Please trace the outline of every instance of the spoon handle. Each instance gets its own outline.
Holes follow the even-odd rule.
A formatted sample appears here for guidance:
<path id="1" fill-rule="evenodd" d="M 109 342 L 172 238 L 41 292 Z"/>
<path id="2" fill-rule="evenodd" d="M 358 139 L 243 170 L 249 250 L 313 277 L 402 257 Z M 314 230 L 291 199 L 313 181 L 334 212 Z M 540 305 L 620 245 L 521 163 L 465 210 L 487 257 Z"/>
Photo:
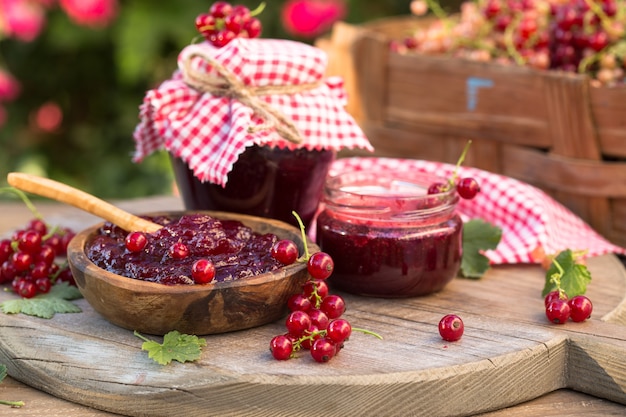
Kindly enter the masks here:
<path id="1" fill-rule="evenodd" d="M 10 185 L 20 190 L 48 198 L 71 205 L 108 221 L 118 226 L 127 231 L 134 231 L 153 232 L 161 228 L 162 226 L 134 215 L 102 200 L 92 195 L 65 184 L 49 179 L 28 174 L 12 172 L 8 174 L 7 180 Z"/>

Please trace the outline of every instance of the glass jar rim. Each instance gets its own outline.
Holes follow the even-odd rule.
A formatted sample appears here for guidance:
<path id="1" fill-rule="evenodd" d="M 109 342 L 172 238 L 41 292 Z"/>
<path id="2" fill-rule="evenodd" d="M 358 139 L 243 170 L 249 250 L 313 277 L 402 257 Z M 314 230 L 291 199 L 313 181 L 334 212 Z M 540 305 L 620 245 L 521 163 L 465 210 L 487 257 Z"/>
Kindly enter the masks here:
<path id="1" fill-rule="evenodd" d="M 387 171 L 376 172 L 357 170 L 343 172 L 328 178 L 324 188 L 324 204 L 330 209 L 349 217 L 381 221 L 418 220 L 436 216 L 445 215 L 454 211 L 459 198 L 454 187 L 436 194 L 428 194 L 428 187 L 435 183 L 447 183 L 447 179 L 430 173 Z"/>

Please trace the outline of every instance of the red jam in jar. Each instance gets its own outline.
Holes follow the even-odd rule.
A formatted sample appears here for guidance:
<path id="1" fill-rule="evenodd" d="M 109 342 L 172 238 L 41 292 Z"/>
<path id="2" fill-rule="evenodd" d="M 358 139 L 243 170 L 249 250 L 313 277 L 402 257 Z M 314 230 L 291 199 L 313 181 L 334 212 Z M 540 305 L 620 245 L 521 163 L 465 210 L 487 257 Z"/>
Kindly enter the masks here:
<path id="1" fill-rule="evenodd" d="M 187 210 L 213 210 L 233 212 L 281 220 L 297 227 L 298 224 L 291 211 L 296 211 L 307 227 L 316 213 L 322 194 L 325 180 L 331 165 L 335 158 L 335 152 L 330 150 L 283 149 L 255 146 L 246 149 L 240 156 L 230 173 L 225 187 L 215 184 L 198 180 L 185 162 L 178 158 L 172 158 L 175 176 Z"/>
<path id="2" fill-rule="evenodd" d="M 335 268 L 329 280 L 330 284 L 341 290 L 360 295 L 382 297 L 409 297 L 429 294 L 443 289 L 458 273 L 462 255 L 462 221 L 456 212 L 458 196 L 454 190 L 428 196 L 427 191 L 429 184 L 445 181 L 436 176 L 407 173 L 379 173 L 358 171 L 344 173 L 327 179 L 324 191 L 324 209 L 317 219 L 317 242 L 322 251 L 329 253 L 334 260 Z"/>

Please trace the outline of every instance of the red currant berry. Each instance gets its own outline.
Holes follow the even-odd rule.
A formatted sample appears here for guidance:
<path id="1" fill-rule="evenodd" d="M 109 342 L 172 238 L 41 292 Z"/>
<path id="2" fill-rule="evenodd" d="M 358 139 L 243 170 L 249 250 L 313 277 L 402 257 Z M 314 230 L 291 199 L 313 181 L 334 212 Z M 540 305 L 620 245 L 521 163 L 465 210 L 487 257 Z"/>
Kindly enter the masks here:
<path id="1" fill-rule="evenodd" d="M 232 13 L 232 6 L 230 3 L 223 1 L 217 1 L 210 7 L 209 12 L 211 15 L 217 18 L 223 18 L 228 15 Z"/>
<path id="2" fill-rule="evenodd" d="M 334 341 L 336 344 L 340 344 L 347 340 L 351 334 L 352 329 L 350 324 L 347 320 L 343 319 L 336 319 L 331 322 L 328 326 L 327 331 L 327 337 Z"/>
<path id="3" fill-rule="evenodd" d="M 441 319 L 438 326 L 439 332 L 442 338 L 447 341 L 451 342 L 459 340 L 462 336 L 464 332 L 464 324 L 461 318 L 454 314 L 448 314 Z"/>
<path id="4" fill-rule="evenodd" d="M 31 275 L 35 280 L 39 278 L 46 278 L 50 275 L 49 270 L 49 265 L 48 265 L 44 262 L 38 261 L 40 262 L 35 263 L 33 267 L 30 272 Z"/>
<path id="5" fill-rule="evenodd" d="M 311 319 L 306 312 L 297 310 L 290 313 L 286 320 L 286 328 L 289 334 L 297 338 L 301 337 L 304 333 L 311 325 Z"/>
<path id="6" fill-rule="evenodd" d="M 544 306 L 547 307 L 551 302 L 556 300 L 559 299 L 563 299 L 567 301 L 567 295 L 563 292 L 556 290 L 550 292 L 545 296 L 544 301 Z"/>
<path id="7" fill-rule="evenodd" d="M 330 320 L 326 314 L 322 311 L 318 309 L 311 309 L 308 313 L 311 319 L 312 325 L 316 326 L 320 330 L 326 330 L 330 322 Z"/>
<path id="8" fill-rule="evenodd" d="M 303 286 L 302 292 L 304 296 L 308 297 L 315 306 L 318 302 L 324 299 L 328 295 L 329 291 L 328 285 L 326 281 L 318 280 L 308 280 Z"/>
<path id="9" fill-rule="evenodd" d="M 39 219 L 33 219 L 27 224 L 27 229 L 35 231 L 41 235 L 41 236 L 45 236 L 47 232 L 47 226 L 45 222 L 43 220 Z"/>
<path id="10" fill-rule="evenodd" d="M 24 298 L 31 298 L 37 295 L 37 287 L 36 285 L 32 280 L 28 279 L 29 280 L 25 279 L 19 283 L 18 287 L 18 291 L 17 291 L 20 296 Z"/>
<path id="11" fill-rule="evenodd" d="M 288 300 L 287 305 L 290 311 L 304 311 L 306 312 L 310 310 L 312 305 L 311 300 L 303 294 L 293 294 Z"/>
<path id="12" fill-rule="evenodd" d="M 35 258 L 36 262 L 42 262 L 49 266 L 54 262 L 56 255 L 54 248 L 46 243 L 42 245 L 40 249 Z"/>
<path id="13" fill-rule="evenodd" d="M 319 280 L 324 280 L 328 278 L 332 273 L 334 269 L 334 263 L 330 255 L 324 252 L 317 252 L 310 256 L 307 265 L 307 269 L 312 278 Z"/>
<path id="14" fill-rule="evenodd" d="M 43 293 L 44 294 L 49 292 L 51 288 L 52 285 L 50 279 L 47 277 L 41 277 L 36 279 L 35 279 L 34 283 L 39 293 Z"/>
<path id="15" fill-rule="evenodd" d="M 583 295 L 578 295 L 571 298 L 568 302 L 570 309 L 570 318 L 575 322 L 581 322 L 587 320 L 591 315 L 593 308 L 592 303 L 589 298 Z"/>
<path id="16" fill-rule="evenodd" d="M 436 194 L 442 193 L 446 191 L 447 191 L 447 186 L 449 186 L 445 183 L 439 182 L 437 182 L 432 184 L 428 187 L 427 194 L 431 195 Z"/>
<path id="17" fill-rule="evenodd" d="M 171 246 L 169 250 L 169 254 L 172 258 L 177 259 L 184 259 L 188 257 L 190 253 L 190 251 L 188 247 L 184 244 L 180 242 L 176 242 Z"/>
<path id="18" fill-rule="evenodd" d="M 327 315 L 329 319 L 336 319 L 340 317 L 345 311 L 345 302 L 342 297 L 338 295 L 332 294 L 324 298 L 320 306 L 320 310 L 321 310 Z"/>
<path id="19" fill-rule="evenodd" d="M 310 353 L 313 358 L 316 362 L 323 363 L 327 362 L 335 356 L 336 350 L 335 343 L 330 339 L 325 337 L 315 340 L 311 347 Z"/>
<path id="20" fill-rule="evenodd" d="M 246 22 L 245 23 L 243 29 L 247 34 L 248 38 L 256 38 L 260 36 L 261 35 L 262 27 L 260 20 L 256 18 L 252 17 Z"/>
<path id="21" fill-rule="evenodd" d="M 57 275 L 56 282 L 66 282 L 70 285 L 76 286 L 76 283 L 71 270 L 70 268 L 65 268 Z"/>
<path id="22" fill-rule="evenodd" d="M 272 338 L 270 342 L 270 351 L 273 357 L 278 360 L 286 360 L 291 358 L 293 350 L 293 344 L 291 338 L 285 335 L 279 335 Z"/>
<path id="23" fill-rule="evenodd" d="M 300 345 L 303 349 L 310 349 L 315 341 L 321 338 L 322 336 L 319 330 L 316 326 L 312 324 L 309 328 L 305 330 L 302 337 L 300 339 L 301 342 Z"/>
<path id="24" fill-rule="evenodd" d="M 556 299 L 548 304 L 546 308 L 546 315 L 548 320 L 556 324 L 563 324 L 569 319 L 571 311 L 570 307 L 568 304 L 567 300 L 561 299 Z"/>
<path id="25" fill-rule="evenodd" d="M 18 272 L 10 259 L 4 262 L 0 267 L 0 283 L 6 283 L 13 280 L 17 276 Z"/>
<path id="26" fill-rule="evenodd" d="M 22 234 L 18 242 L 18 249 L 24 252 L 34 254 L 38 252 L 41 246 L 42 242 L 42 236 L 37 232 L 33 230 L 29 230 Z"/>
<path id="27" fill-rule="evenodd" d="M 475 179 L 471 178 L 463 178 L 458 181 L 457 187 L 457 191 L 460 196 L 465 199 L 473 199 L 477 194 L 480 190 L 480 187 Z"/>
<path id="28" fill-rule="evenodd" d="M 33 260 L 33 256 L 29 253 L 25 252 L 16 252 L 11 256 L 11 260 L 17 272 L 23 272 L 28 271 Z"/>
<path id="29" fill-rule="evenodd" d="M 206 284 L 211 282 L 215 276 L 215 268 L 214 263 L 207 259 L 198 259 L 192 266 L 192 277 L 195 283 L 200 284 Z"/>
<path id="30" fill-rule="evenodd" d="M 11 256 L 13 252 L 12 245 L 11 247 L 11 242 L 9 239 L 5 239 L 0 241 L 0 264 L 1 264 L 8 260 Z"/>
<path id="31" fill-rule="evenodd" d="M 141 232 L 131 232 L 126 236 L 125 241 L 125 245 L 128 250 L 132 252 L 139 252 L 143 250 L 147 244 L 148 239 L 145 233 Z"/>
<path id="32" fill-rule="evenodd" d="M 291 265 L 297 260 L 299 253 L 297 245 L 293 241 L 285 239 L 277 242 L 272 246 L 271 251 L 271 256 L 280 262 L 285 265 Z"/>

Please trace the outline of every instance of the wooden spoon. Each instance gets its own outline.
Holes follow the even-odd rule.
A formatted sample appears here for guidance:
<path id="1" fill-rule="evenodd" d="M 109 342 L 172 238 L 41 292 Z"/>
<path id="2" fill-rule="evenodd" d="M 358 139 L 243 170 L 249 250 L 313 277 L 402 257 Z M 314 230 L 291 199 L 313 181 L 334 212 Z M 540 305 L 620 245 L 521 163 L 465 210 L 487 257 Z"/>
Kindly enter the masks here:
<path id="1" fill-rule="evenodd" d="M 92 195 L 65 184 L 49 179 L 28 174 L 13 172 L 8 174 L 7 180 L 10 185 L 20 190 L 45 197 L 74 206 L 80 209 L 97 216 L 114 224 L 127 231 L 131 231 L 154 232 L 162 228 L 162 226 L 139 217 L 125 211 L 102 200 Z"/>

